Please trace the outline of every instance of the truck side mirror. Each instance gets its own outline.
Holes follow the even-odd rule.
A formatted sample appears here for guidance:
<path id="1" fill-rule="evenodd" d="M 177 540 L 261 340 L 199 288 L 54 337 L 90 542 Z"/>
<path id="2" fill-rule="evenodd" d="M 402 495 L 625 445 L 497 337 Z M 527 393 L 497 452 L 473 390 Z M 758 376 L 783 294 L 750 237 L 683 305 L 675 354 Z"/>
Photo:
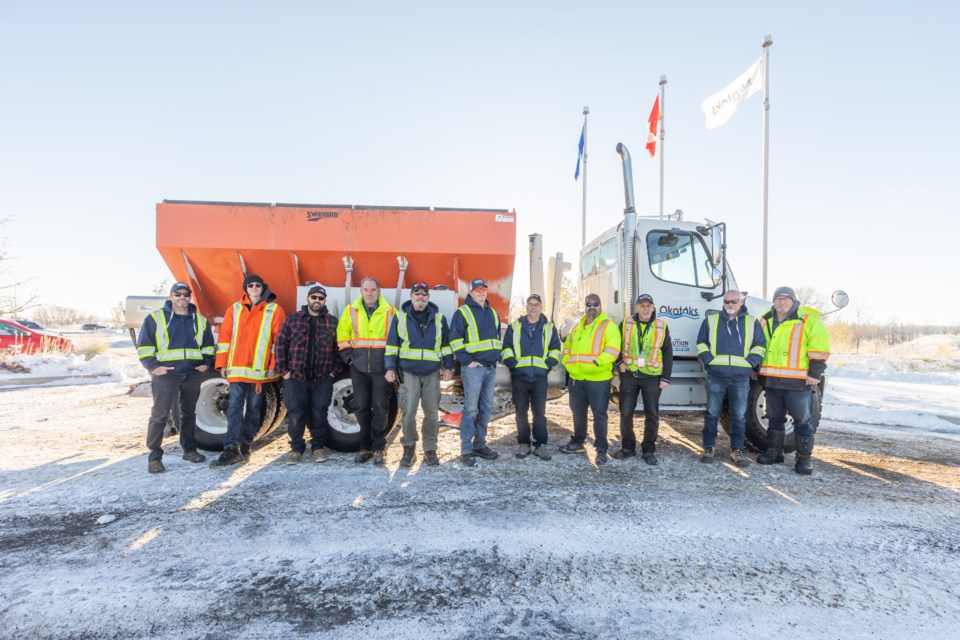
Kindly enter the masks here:
<path id="1" fill-rule="evenodd" d="M 716 267 L 723 263 L 723 242 L 721 230 L 718 226 L 711 227 L 712 255 L 713 265 Z M 715 279 L 719 280 L 715 275 Z"/>
<path id="2" fill-rule="evenodd" d="M 847 293 L 841 290 L 837 290 L 833 292 L 831 298 L 831 302 L 838 308 L 843 308 L 849 304 L 849 297 Z"/>

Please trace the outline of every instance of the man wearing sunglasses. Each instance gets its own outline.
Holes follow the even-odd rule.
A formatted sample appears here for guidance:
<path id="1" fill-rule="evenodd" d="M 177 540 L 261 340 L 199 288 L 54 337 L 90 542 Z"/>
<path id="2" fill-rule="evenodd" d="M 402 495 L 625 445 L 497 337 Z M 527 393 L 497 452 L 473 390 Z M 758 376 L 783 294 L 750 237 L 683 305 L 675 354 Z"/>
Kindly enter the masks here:
<path id="1" fill-rule="evenodd" d="M 584 445 L 587 434 L 587 411 L 588 405 L 593 416 L 596 456 L 595 461 L 598 466 L 607 463 L 607 412 L 610 395 L 610 382 L 612 378 L 614 365 L 620 353 L 621 334 L 616 324 L 603 312 L 599 295 L 589 293 L 585 298 L 585 314 L 569 334 L 564 342 L 561 360 L 569 375 L 568 389 L 570 406 L 574 423 L 574 432 L 569 443 L 558 448 L 560 452 L 569 454 L 585 452 Z"/>
<path id="2" fill-rule="evenodd" d="M 279 380 L 275 370 L 275 341 L 285 319 L 285 312 L 275 301 L 276 297 L 259 275 L 250 274 L 243 279 L 243 297 L 225 311 L 217 344 L 216 367 L 230 383 L 227 413 L 227 432 L 225 436 L 223 454 L 210 465 L 219 467 L 242 463 L 260 426 L 263 393 L 262 384 Z"/>
<path id="3" fill-rule="evenodd" d="M 427 282 L 417 281 L 411 289 L 411 299 L 403 303 L 400 310 L 392 320 L 387 340 L 385 363 L 387 383 L 394 383 L 400 374 L 400 401 L 402 413 L 402 436 L 403 454 L 399 466 L 410 467 L 414 463 L 417 438 L 416 418 L 418 407 L 423 409 L 422 444 L 425 462 L 429 466 L 440 465 L 436 452 L 439 432 L 438 415 L 440 396 L 440 379 L 451 381 L 453 370 L 453 357 L 449 342 L 449 331 L 446 319 L 435 304 L 429 301 L 430 294 Z"/>
<path id="4" fill-rule="evenodd" d="M 729 398 L 729 412 L 731 425 L 730 442 L 730 459 L 738 467 L 746 467 L 750 462 L 742 456 L 745 437 L 745 420 L 751 373 L 760 366 L 765 354 L 766 341 L 758 321 L 748 313 L 740 291 L 731 290 L 724 293 L 722 312 L 708 311 L 701 325 L 697 342 L 698 356 L 707 371 L 707 404 L 702 435 L 703 451 L 701 462 L 710 463 L 714 461 L 718 422 L 725 397 Z"/>
<path id="5" fill-rule="evenodd" d="M 311 439 L 311 459 L 318 464 L 327 460 L 325 448 L 329 433 L 328 411 L 332 399 L 333 383 L 343 367 L 338 351 L 336 332 L 338 320 L 328 312 L 325 304 L 327 292 L 321 285 L 314 285 L 307 291 L 307 301 L 300 310 L 287 317 L 276 340 L 276 372 L 283 380 L 283 397 L 287 410 L 288 432 L 291 450 L 286 460 L 287 465 L 299 464 L 306 451 L 304 432 L 308 423 Z"/>
<path id="6" fill-rule="evenodd" d="M 198 452 L 195 438 L 196 420 L 195 410 L 200 390 L 201 374 L 213 366 L 215 351 L 212 332 L 205 318 L 197 313 L 196 306 L 191 303 L 191 291 L 187 283 L 177 282 L 171 288 L 170 295 L 163 308 L 152 313 L 145 318 L 138 338 L 138 353 L 141 363 L 151 373 L 151 388 L 154 401 L 147 429 L 148 473 L 164 472 L 162 440 L 168 414 L 179 395 L 181 421 L 179 438 L 184 460 L 196 463 L 206 461 L 205 456 Z"/>

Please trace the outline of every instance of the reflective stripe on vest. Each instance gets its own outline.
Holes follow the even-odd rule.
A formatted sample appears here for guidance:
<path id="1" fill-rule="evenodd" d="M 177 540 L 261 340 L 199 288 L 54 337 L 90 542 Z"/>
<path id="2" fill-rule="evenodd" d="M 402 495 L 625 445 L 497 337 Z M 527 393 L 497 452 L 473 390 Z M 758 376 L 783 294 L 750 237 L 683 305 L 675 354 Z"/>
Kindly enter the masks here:
<path id="1" fill-rule="evenodd" d="M 207 326 L 207 320 L 202 316 L 196 315 L 196 331 L 195 336 L 196 348 L 169 349 L 169 338 L 164 311 L 159 309 L 149 315 L 153 317 L 156 326 L 155 333 L 155 339 L 156 347 L 147 346 L 138 348 L 138 357 L 155 356 L 159 362 L 168 362 L 184 360 L 202 360 L 204 355 L 213 355 L 213 347 L 201 348 L 204 332 Z"/>
<path id="2" fill-rule="evenodd" d="M 264 367 L 269 344 L 272 351 L 271 336 L 271 329 L 272 319 L 277 308 L 277 303 L 267 303 L 264 309 L 256 341 L 256 347 L 252 367 L 235 366 L 233 362 L 236 352 L 236 343 L 240 332 L 237 320 L 244 306 L 242 302 L 234 303 L 233 312 L 234 326 L 231 338 L 230 349 L 230 356 L 226 370 L 227 376 L 237 376 L 255 379 L 266 379 Z"/>
<path id="3" fill-rule="evenodd" d="M 698 353 L 708 349 L 713 358 L 710 362 L 710 366 L 725 366 L 753 368 L 746 358 L 753 352 L 763 356 L 766 350 L 761 347 L 750 349 L 753 341 L 754 325 L 754 318 L 749 315 L 745 315 L 745 333 L 743 351 L 743 355 L 722 354 L 718 355 L 716 351 L 717 347 L 720 313 L 708 316 L 708 329 L 710 340 L 709 348 L 705 345 L 698 345 Z M 735 320 L 739 323 L 739 317 Z"/>
<path id="4" fill-rule="evenodd" d="M 825 359 L 829 356 L 829 352 L 818 351 L 806 352 L 803 339 L 807 321 L 811 316 L 805 313 L 799 320 L 794 319 L 785 321 L 779 325 L 776 330 L 772 330 L 772 323 L 764 317 L 760 317 L 760 322 L 767 339 L 767 354 L 761 367 L 760 374 L 765 376 L 805 380 L 808 375 L 810 358 Z M 787 345 L 786 354 L 786 362 L 781 361 L 779 355 L 783 353 L 782 342 L 782 332 L 789 324 L 789 336 L 786 340 Z"/>
<path id="5" fill-rule="evenodd" d="M 642 347 L 639 338 L 639 328 L 631 315 L 626 321 L 622 347 L 623 361 L 630 371 L 638 371 L 650 375 L 660 375 L 663 369 L 662 356 L 662 348 L 666 335 L 666 323 L 662 320 L 657 319 L 652 322 L 649 329 L 644 333 Z"/>
<path id="6" fill-rule="evenodd" d="M 387 355 L 398 355 L 402 359 L 439 362 L 443 356 L 453 354 L 449 347 L 442 348 L 442 316 L 438 312 L 434 317 L 436 335 L 433 349 L 411 349 L 408 335 L 407 314 L 401 310 L 397 313 L 398 327 L 398 335 L 400 339 L 400 348 L 387 347 Z"/>
<path id="7" fill-rule="evenodd" d="M 591 347 L 591 353 L 587 354 L 570 354 L 565 364 L 595 364 L 596 358 L 604 351 L 616 357 L 620 353 L 616 348 L 604 347 L 604 341 L 603 336 L 608 325 L 610 325 L 610 320 L 605 319 L 598 323 L 594 330 L 593 339 Z"/>
<path id="8" fill-rule="evenodd" d="M 360 330 L 358 314 L 360 310 L 356 305 L 350 305 L 350 314 L 352 329 L 352 337 L 348 344 L 339 344 L 340 348 L 350 347 L 355 348 L 368 348 L 381 349 L 385 348 L 390 325 L 393 314 L 392 308 L 388 307 L 386 313 L 383 337 L 360 337 Z"/>
<path id="9" fill-rule="evenodd" d="M 513 342 L 512 349 L 506 348 L 502 351 L 503 358 L 512 357 L 517 360 L 516 368 L 533 366 L 538 368 L 547 369 L 546 358 L 553 357 L 559 361 L 559 350 L 549 351 L 549 345 L 553 330 L 553 323 L 545 322 L 543 329 L 543 348 L 541 356 L 530 355 L 524 356 L 521 350 L 521 339 L 522 333 L 521 322 L 519 319 L 511 325 L 513 332 Z"/>
<path id="10" fill-rule="evenodd" d="M 482 351 L 493 350 L 500 350 L 502 346 L 501 339 L 490 339 L 480 340 L 478 327 L 472 311 L 467 305 L 463 305 L 458 310 L 463 316 L 467 325 L 467 341 L 465 342 L 461 339 L 457 339 L 451 342 L 451 346 L 454 352 L 463 348 L 469 353 L 474 354 Z M 495 309 L 491 305 L 490 309 L 493 313 L 498 333 L 499 333 L 500 321 L 499 317 Z"/>

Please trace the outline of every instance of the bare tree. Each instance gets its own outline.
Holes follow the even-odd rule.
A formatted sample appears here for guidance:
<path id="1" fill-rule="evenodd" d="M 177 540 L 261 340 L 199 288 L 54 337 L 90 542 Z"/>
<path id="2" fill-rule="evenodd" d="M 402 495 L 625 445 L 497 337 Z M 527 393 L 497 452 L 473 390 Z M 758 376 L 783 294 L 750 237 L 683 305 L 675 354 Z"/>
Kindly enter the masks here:
<path id="1" fill-rule="evenodd" d="M 28 282 L 24 280 L 19 280 L 14 276 L 8 276 L 9 270 L 7 264 L 13 259 L 8 252 L 6 238 L 0 238 L 0 315 L 13 316 L 38 305 L 38 295 L 35 290 L 25 293 L 20 289 Z M 0 226 L 9 222 L 9 218 L 0 219 Z"/>
<path id="2" fill-rule="evenodd" d="M 114 329 L 119 329 L 123 327 L 125 323 L 125 301 L 121 300 L 115 306 L 111 308 L 111 321 Z"/>
<path id="3" fill-rule="evenodd" d="M 169 277 L 165 277 L 161 282 L 154 285 L 152 292 L 156 295 L 166 295 L 169 293 L 168 290 L 171 285 Z"/>
<path id="4" fill-rule="evenodd" d="M 866 337 L 868 330 L 867 322 L 869 317 L 869 305 L 861 298 L 855 300 L 851 306 L 853 316 L 852 331 L 852 339 L 854 343 L 856 353 L 859 353 L 861 341 Z"/>
<path id="5" fill-rule="evenodd" d="M 795 290 L 797 298 L 803 306 L 815 309 L 821 313 L 827 311 L 829 306 L 828 304 L 829 298 L 826 294 L 812 287 L 806 286 L 799 286 Z"/>

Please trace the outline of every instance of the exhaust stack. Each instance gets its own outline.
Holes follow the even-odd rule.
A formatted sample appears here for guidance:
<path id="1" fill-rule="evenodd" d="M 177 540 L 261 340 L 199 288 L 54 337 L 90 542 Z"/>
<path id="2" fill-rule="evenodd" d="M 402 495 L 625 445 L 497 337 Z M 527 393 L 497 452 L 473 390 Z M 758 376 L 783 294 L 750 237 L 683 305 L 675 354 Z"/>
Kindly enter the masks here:
<path id="1" fill-rule="evenodd" d="M 625 197 L 624 222 L 624 255 L 626 283 L 626 294 L 623 301 L 624 309 L 624 319 L 628 318 L 632 314 L 633 303 L 637 296 L 635 277 L 635 241 L 637 222 L 632 175 L 632 165 L 629 152 L 623 143 L 617 143 L 616 152 L 622 157 Z"/>

